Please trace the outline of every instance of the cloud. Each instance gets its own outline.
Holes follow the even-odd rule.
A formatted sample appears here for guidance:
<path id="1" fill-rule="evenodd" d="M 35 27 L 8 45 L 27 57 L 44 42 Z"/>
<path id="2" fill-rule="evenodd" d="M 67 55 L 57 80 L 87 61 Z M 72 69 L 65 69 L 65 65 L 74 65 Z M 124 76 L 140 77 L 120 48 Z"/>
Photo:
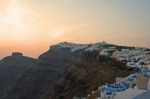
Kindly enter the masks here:
<path id="1" fill-rule="evenodd" d="M 73 26 L 71 27 L 73 28 L 69 29 L 73 31 L 74 30 L 80 30 L 87 29 L 87 28 L 95 25 L 96 24 L 84 23 L 82 24 L 81 24 Z"/>
<path id="2" fill-rule="evenodd" d="M 66 32 L 65 28 L 63 27 L 59 27 L 59 28 L 54 29 L 56 30 L 52 30 L 52 31 L 49 35 L 50 40 L 51 39 L 54 39 L 61 36 L 62 35 Z"/>
<path id="3" fill-rule="evenodd" d="M 68 26 L 57 26 L 59 27 L 51 30 L 50 31 L 49 38 L 52 39 L 54 39 L 64 35 L 75 34 L 75 32 L 84 31 L 82 30 L 87 30 L 87 28 L 92 26 L 95 24 L 84 23 L 82 24 L 74 25 L 70 26 L 72 25 Z"/>

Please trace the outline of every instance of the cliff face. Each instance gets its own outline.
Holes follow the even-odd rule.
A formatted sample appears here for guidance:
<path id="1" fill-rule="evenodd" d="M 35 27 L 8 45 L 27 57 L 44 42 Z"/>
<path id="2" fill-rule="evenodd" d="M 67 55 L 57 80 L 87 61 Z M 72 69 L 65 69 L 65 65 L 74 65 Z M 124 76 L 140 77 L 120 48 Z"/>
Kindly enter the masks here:
<path id="1" fill-rule="evenodd" d="M 85 96 L 95 90 L 97 90 L 98 86 L 104 85 L 107 81 L 108 84 L 109 82 L 111 83 L 115 82 L 115 78 L 118 77 L 124 77 L 130 74 L 131 72 L 131 71 L 126 69 L 126 68 L 123 69 L 119 67 L 123 63 L 120 63 L 113 59 L 109 57 L 104 56 L 100 56 L 94 52 L 91 52 L 87 53 L 81 54 L 83 55 L 72 62 L 72 63 L 62 76 L 59 79 L 55 85 L 54 90 L 53 88 L 54 93 L 50 92 L 48 97 L 50 97 L 47 99 L 71 99 L 75 96 L 80 97 L 87 97 Z M 90 58 L 86 57 L 90 54 Z M 117 62 L 117 66 L 116 64 Z"/>
<path id="2" fill-rule="evenodd" d="M 125 76 L 131 73 L 130 72 L 124 68 L 119 67 L 123 65 L 124 64 L 119 63 L 108 56 L 106 56 L 100 55 L 99 51 L 103 47 L 109 47 L 113 45 L 107 45 L 102 44 L 102 46 L 98 44 L 94 45 L 81 45 L 66 43 L 61 43 L 61 44 L 53 46 L 48 51 L 41 55 L 40 55 L 38 59 L 34 60 L 34 59 L 25 58 L 21 59 L 24 61 L 19 60 L 22 55 L 21 56 L 17 54 L 19 57 L 15 57 L 15 59 L 9 57 L 1 61 L 7 61 L 2 64 L 0 68 L 4 68 L 8 63 L 9 65 L 6 70 L 7 76 L 11 76 L 8 74 L 10 70 L 8 69 L 11 69 L 18 72 L 15 77 L 17 76 L 12 86 L 7 88 L 9 88 L 9 90 L 5 90 L 1 95 L 0 99 L 70 99 L 74 96 L 84 96 L 89 92 L 90 92 L 98 87 L 98 86 L 103 84 L 107 82 L 113 82 L 115 79 L 115 77 Z M 11 80 L 7 83 L 11 85 Z M 15 64 L 10 68 L 11 65 L 10 64 Z M 12 69 L 13 66 L 17 69 Z M 0 79 L 4 79 L 1 76 Z M 92 50 L 95 49 L 96 47 L 96 50 Z M 21 68 L 18 67 L 20 66 Z"/>

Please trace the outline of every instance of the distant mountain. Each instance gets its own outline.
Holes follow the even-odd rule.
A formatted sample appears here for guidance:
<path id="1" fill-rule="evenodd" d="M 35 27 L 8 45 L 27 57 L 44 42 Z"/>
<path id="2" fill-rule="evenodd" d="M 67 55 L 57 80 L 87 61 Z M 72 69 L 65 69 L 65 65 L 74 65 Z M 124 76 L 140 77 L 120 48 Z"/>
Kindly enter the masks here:
<path id="1" fill-rule="evenodd" d="M 126 68 L 126 64 L 113 58 L 113 53 L 116 51 L 120 51 L 123 49 L 135 49 L 135 47 L 118 46 L 104 42 L 97 43 L 93 44 L 78 44 L 63 42 L 58 44 L 51 46 L 49 50 L 41 55 L 40 55 L 38 59 L 34 59 L 25 57 L 18 53 L 13 54 L 13 56 L 8 57 L 1 60 L 0 64 L 0 80 L 5 82 L 0 82 L 3 89 L 0 93 L 0 99 L 70 99 L 74 96 L 84 96 L 88 93 L 95 89 L 99 86 L 108 82 L 114 82 L 116 77 L 124 77 L 132 72 Z M 5 73 L 2 73 L 4 69 Z"/>

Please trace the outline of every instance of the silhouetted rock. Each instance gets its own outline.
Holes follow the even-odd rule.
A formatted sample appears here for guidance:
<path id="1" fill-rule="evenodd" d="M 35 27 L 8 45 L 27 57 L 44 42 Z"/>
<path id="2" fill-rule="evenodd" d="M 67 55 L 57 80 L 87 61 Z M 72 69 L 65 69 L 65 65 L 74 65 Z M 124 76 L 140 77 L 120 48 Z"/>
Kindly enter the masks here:
<path id="1" fill-rule="evenodd" d="M 14 57 L 19 57 L 23 56 L 23 54 L 19 52 L 13 52 L 12 55 Z"/>

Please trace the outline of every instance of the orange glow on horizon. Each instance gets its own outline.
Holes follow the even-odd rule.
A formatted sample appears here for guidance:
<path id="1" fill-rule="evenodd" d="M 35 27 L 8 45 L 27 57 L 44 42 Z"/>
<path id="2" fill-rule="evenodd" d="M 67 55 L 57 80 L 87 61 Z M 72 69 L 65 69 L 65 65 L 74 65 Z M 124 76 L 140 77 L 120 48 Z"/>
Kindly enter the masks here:
<path id="1" fill-rule="evenodd" d="M 36 57 L 42 53 L 48 50 L 50 45 L 65 41 L 77 43 L 91 43 L 103 41 L 103 40 L 107 42 L 121 45 L 138 46 L 143 46 L 150 47 L 149 43 L 150 31 L 148 26 L 150 25 L 149 21 L 146 17 L 150 16 L 147 10 L 148 5 L 142 6 L 141 3 L 133 3 L 128 4 L 129 2 L 117 0 L 115 4 L 111 2 L 113 1 L 107 2 L 104 0 L 94 0 L 96 1 L 88 0 L 81 0 L 83 1 L 77 0 L 48 0 L 44 1 L 40 0 L 0 0 L 0 43 L 1 41 L 0 48 L 0 57 L 4 57 L 12 52 L 17 51 L 23 52 L 24 54 L 29 56 Z M 149 3 L 144 2 L 144 5 Z"/>

